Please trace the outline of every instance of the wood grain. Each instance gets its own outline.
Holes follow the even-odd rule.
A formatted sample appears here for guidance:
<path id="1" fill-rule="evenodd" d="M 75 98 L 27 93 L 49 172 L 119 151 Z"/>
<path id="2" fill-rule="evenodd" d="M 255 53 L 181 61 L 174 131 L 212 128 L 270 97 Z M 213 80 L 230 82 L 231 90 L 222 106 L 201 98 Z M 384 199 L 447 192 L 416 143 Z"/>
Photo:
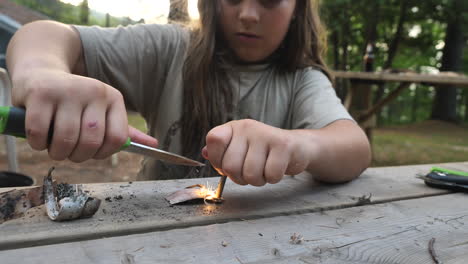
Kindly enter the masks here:
<path id="1" fill-rule="evenodd" d="M 45 256 L 49 256 L 48 263 L 118 263 L 124 259 L 132 259 L 136 263 L 311 263 L 333 264 L 346 263 L 371 263 L 375 264 L 394 263 L 433 263 L 428 250 L 428 242 L 435 237 L 434 250 L 441 261 L 446 264 L 465 263 L 468 258 L 468 211 L 466 194 L 450 194 L 388 203 L 305 214 L 273 217 L 254 220 L 238 221 L 135 235 L 4 251 L 0 251 L 1 264 L 17 263 L 19 255 L 23 264 L 34 263 Z M 290 238 L 294 235 L 301 238 L 301 243 L 292 243 Z"/>
<path id="2" fill-rule="evenodd" d="M 347 184 L 337 185 L 325 185 L 314 182 L 308 174 L 294 177 L 288 177 L 278 184 L 265 186 L 261 188 L 240 186 L 228 181 L 224 193 L 225 203 L 220 205 L 195 204 L 170 206 L 164 198 L 170 193 L 190 185 L 201 183 L 216 186 L 218 178 L 143 182 L 84 185 L 84 190 L 88 190 L 92 196 L 99 198 L 103 201 L 100 209 L 92 218 L 58 223 L 50 221 L 45 214 L 42 207 L 31 209 L 24 217 L 0 224 L 0 250 L 92 239 L 203 225 L 286 215 L 332 210 L 370 203 L 374 204 L 407 199 L 445 194 L 450 193 L 445 190 L 429 188 L 419 179 L 414 178 L 417 173 L 427 173 L 432 165 L 375 168 L 368 169 L 356 180 Z M 439 165 L 447 168 L 468 170 L 468 162 Z"/>

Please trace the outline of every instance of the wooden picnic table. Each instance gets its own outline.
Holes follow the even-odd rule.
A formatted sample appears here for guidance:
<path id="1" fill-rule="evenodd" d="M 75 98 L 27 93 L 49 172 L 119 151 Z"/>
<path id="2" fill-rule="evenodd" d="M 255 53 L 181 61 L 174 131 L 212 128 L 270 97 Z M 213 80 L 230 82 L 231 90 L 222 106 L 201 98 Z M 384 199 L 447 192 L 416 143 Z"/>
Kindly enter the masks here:
<path id="1" fill-rule="evenodd" d="M 435 74 L 427 74 L 411 72 L 390 72 L 386 71 L 380 72 L 363 72 L 341 71 L 333 71 L 332 74 L 335 78 L 348 81 L 350 85 L 343 103 L 350 113 L 365 131 L 370 141 L 372 142 L 372 130 L 376 125 L 375 115 L 379 112 L 386 106 L 396 99 L 401 93 L 413 84 L 421 84 L 438 87 L 448 87 L 452 86 L 468 88 L 468 76 L 453 72 L 442 72 Z M 380 98 L 377 102 L 373 102 L 373 91 L 371 85 L 382 85 L 386 83 L 399 83 L 399 85 L 390 92 L 384 98 Z"/>
<path id="2" fill-rule="evenodd" d="M 99 211 L 91 218 L 65 222 L 52 222 L 46 217 L 42 206 L 30 209 L 24 217 L 0 224 L 0 263 L 188 263 L 417 263 L 434 263 L 430 251 L 444 263 L 466 263 L 468 259 L 468 194 L 427 187 L 415 174 L 426 174 L 433 166 L 468 171 L 468 162 L 455 163 L 369 168 L 356 180 L 346 184 L 328 185 L 315 182 L 306 174 L 286 178 L 278 184 L 263 187 L 239 186 L 228 181 L 224 193 L 225 202 L 220 205 L 199 203 L 169 206 L 165 198 L 168 194 L 187 186 L 198 183 L 216 185 L 218 178 L 211 178 L 124 183 L 87 184 L 83 187 L 92 195 L 103 200 Z M 431 240 L 433 244 L 429 251 Z"/>
<path id="3" fill-rule="evenodd" d="M 406 89 L 412 84 L 422 84 L 440 87 L 443 86 L 454 86 L 468 88 L 468 76 L 452 72 L 441 72 L 437 74 L 423 74 L 411 72 L 361 72 L 339 71 L 335 71 L 331 74 L 337 78 L 351 81 L 351 86 L 345 99 L 344 104 L 349 111 L 353 100 L 358 112 L 354 114 L 357 121 L 362 124 L 369 120 L 375 114 L 395 99 Z M 371 84 L 384 84 L 382 83 L 395 82 L 401 84 L 384 98 L 374 104 L 371 101 L 372 96 Z M 355 97 L 359 92 L 359 98 Z"/>

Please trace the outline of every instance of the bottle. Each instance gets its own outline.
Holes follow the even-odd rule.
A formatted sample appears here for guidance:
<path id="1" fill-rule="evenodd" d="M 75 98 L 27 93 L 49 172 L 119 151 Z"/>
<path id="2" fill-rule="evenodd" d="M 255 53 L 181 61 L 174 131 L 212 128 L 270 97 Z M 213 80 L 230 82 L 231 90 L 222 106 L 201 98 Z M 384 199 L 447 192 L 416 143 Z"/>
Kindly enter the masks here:
<path id="1" fill-rule="evenodd" d="M 374 70 L 374 61 L 375 57 L 374 50 L 374 45 L 370 43 L 368 43 L 366 48 L 366 52 L 363 58 L 364 64 L 364 71 L 367 72 L 373 72 Z"/>

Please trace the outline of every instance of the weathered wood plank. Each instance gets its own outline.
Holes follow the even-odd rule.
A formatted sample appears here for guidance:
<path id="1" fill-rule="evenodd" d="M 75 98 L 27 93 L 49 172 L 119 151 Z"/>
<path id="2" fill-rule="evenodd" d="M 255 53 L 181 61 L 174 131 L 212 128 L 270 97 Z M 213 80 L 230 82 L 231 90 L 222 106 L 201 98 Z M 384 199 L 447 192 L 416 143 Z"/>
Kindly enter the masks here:
<path id="1" fill-rule="evenodd" d="M 56 243 L 171 229 L 176 228 L 225 222 L 242 219 L 250 219 L 350 207 L 360 203 L 359 198 L 371 195 L 371 203 L 379 203 L 410 198 L 446 194 L 447 191 L 427 187 L 421 180 L 415 178 L 415 174 L 428 172 L 432 165 L 420 165 L 398 167 L 372 168 L 365 171 L 359 179 L 344 185 L 323 185 L 313 182 L 310 176 L 306 175 L 287 178 L 279 184 L 266 186 L 262 188 L 238 186 L 228 181 L 224 194 L 226 201 L 223 205 L 208 205 L 203 204 L 170 206 L 164 198 L 170 193 L 189 185 L 208 182 L 211 186 L 216 186 L 217 178 L 203 179 L 177 180 L 153 182 L 141 182 L 113 184 L 95 184 L 85 185 L 84 189 L 89 190 L 91 195 L 100 198 L 103 202 L 97 214 L 93 218 L 59 223 L 50 221 L 44 214 L 44 208 L 39 207 L 31 210 L 22 218 L 3 223 L 0 227 L 0 249 L 7 249 Z M 439 165 L 448 168 L 468 170 L 468 163 Z M 111 202 L 105 200 L 110 196 Z"/>
<path id="2" fill-rule="evenodd" d="M 51 264 L 58 263 L 146 263 L 320 263 L 324 264 L 355 263 L 433 263 L 428 250 L 428 242 L 435 237 L 434 251 L 443 263 L 465 263 L 468 256 L 468 211 L 466 194 L 449 194 L 445 195 L 329 211 L 233 222 L 142 234 L 13 250 L 9 251 L 0 251 L 0 258 L 3 264 L 16 263 L 20 257 L 23 264 L 36 263 L 39 259 Z M 302 237 L 301 243 L 292 243 L 291 238 L 295 234 Z"/>

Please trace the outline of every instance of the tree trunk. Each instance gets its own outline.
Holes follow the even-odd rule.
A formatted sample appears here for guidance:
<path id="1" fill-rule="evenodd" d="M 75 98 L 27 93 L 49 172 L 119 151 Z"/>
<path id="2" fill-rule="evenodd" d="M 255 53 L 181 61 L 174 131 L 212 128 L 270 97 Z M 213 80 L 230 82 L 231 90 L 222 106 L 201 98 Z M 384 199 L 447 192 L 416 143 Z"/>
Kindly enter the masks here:
<path id="1" fill-rule="evenodd" d="M 88 0 L 85 0 L 81 3 L 80 8 L 80 20 L 81 24 L 86 25 L 90 24 L 89 23 L 89 14 L 90 10 L 89 9 Z"/>
<path id="2" fill-rule="evenodd" d="M 396 122 L 395 121 L 394 116 L 395 118 L 396 109 L 395 102 L 390 103 L 387 107 L 388 107 L 388 111 L 387 122 L 391 124 L 392 123 Z"/>
<path id="3" fill-rule="evenodd" d="M 459 72 L 462 68 L 463 57 L 464 37 L 462 16 L 463 14 L 462 10 L 463 0 L 453 0 L 450 9 L 453 14 L 449 19 L 446 31 L 445 44 L 443 51 L 442 63 L 440 71 L 450 71 Z M 433 104 L 431 118 L 451 122 L 457 122 L 457 88 L 454 86 L 442 86 L 436 88 L 436 95 Z"/>
<path id="4" fill-rule="evenodd" d="M 366 39 L 364 50 L 363 55 L 364 53 L 364 63 L 363 67 L 366 72 L 374 72 L 375 49 L 375 45 L 378 36 L 377 31 L 377 27 L 379 19 L 380 7 L 379 1 L 371 0 L 370 7 L 367 11 L 366 17 L 368 18 L 366 22 L 366 26 L 364 39 Z"/>
<path id="5" fill-rule="evenodd" d="M 407 17 L 407 11 L 409 4 L 409 0 L 400 0 L 400 12 L 399 17 L 396 28 L 396 31 L 390 44 L 389 43 L 389 48 L 386 60 L 383 67 L 384 69 L 388 69 L 392 67 L 393 62 L 398 50 L 399 44 L 401 41 L 403 34 L 403 30 Z M 379 102 L 384 95 L 385 87 L 385 83 L 381 83 L 378 87 L 374 98 L 374 102 Z M 379 124 L 382 122 L 382 118 L 379 114 L 377 118 L 377 123 Z"/>
<path id="6" fill-rule="evenodd" d="M 468 120 L 468 90 L 466 87 L 464 90 L 465 94 L 465 98 L 464 102 L 465 106 L 464 117 L 464 121 L 467 122 Z"/>
<path id="7" fill-rule="evenodd" d="M 188 0 L 170 0 L 170 9 L 168 17 L 169 22 L 185 22 L 189 21 L 188 4 Z"/>
<path id="8" fill-rule="evenodd" d="M 108 13 L 106 13 L 105 25 L 106 27 L 110 27 L 110 14 Z"/>
<path id="9" fill-rule="evenodd" d="M 350 8 L 346 6 L 345 15 L 344 17 L 348 19 L 343 26 L 342 29 L 341 48 L 342 50 L 341 65 L 340 69 L 344 71 L 348 70 L 348 53 L 349 41 L 351 34 L 350 19 L 351 15 L 349 14 L 349 10 Z M 348 2 L 347 5 L 349 4 Z"/>
<path id="10" fill-rule="evenodd" d="M 379 1 L 372 0 L 367 6 L 371 7 L 366 9 L 365 16 L 367 19 L 364 39 L 366 39 L 365 48 L 363 53 L 363 70 L 369 72 L 374 71 L 375 49 L 375 44 L 377 37 L 377 26 L 379 18 L 379 14 L 380 6 Z M 365 82 L 354 88 L 354 101 L 360 100 L 361 101 L 360 105 L 352 104 L 351 112 L 357 112 L 356 117 L 361 118 L 363 113 L 370 109 L 372 105 L 372 87 L 371 83 Z M 366 121 L 360 122 L 370 141 L 372 137 L 372 130 L 375 126 L 375 114 Z"/>
<path id="11" fill-rule="evenodd" d="M 340 48 L 339 37 L 339 33 L 337 30 L 333 30 L 333 31 L 331 35 L 332 44 L 331 42 L 333 53 L 333 69 L 336 70 L 340 69 L 340 54 L 339 50 Z M 345 81 L 341 79 L 335 79 L 335 89 L 338 96 L 342 101 L 344 101 L 347 95 L 347 89 L 346 87 L 347 85 Z"/>
<path id="12" fill-rule="evenodd" d="M 366 40 L 364 44 L 363 53 L 364 55 L 367 51 L 368 45 L 372 45 L 372 48 L 375 53 L 375 44 L 377 40 L 378 36 L 377 25 L 379 24 L 380 10 L 380 2 L 375 0 L 371 0 L 371 3 L 369 4 L 371 8 L 367 11 L 367 13 L 366 17 L 368 18 L 366 22 L 366 26 L 364 39 Z"/>
<path id="13" fill-rule="evenodd" d="M 387 59 L 384 65 L 384 69 L 387 69 L 392 67 L 393 62 L 398 50 L 399 45 L 403 36 L 403 33 L 404 25 L 406 22 L 408 12 L 407 11 L 409 4 L 409 0 L 401 0 L 400 5 L 400 13 L 399 20 L 397 26 L 396 32 L 389 47 Z"/>
<path id="14" fill-rule="evenodd" d="M 334 30 L 331 36 L 332 43 L 333 49 L 334 67 L 335 70 L 339 69 L 340 62 L 339 53 L 339 36 L 338 38 L 339 33 L 335 30 Z"/>

